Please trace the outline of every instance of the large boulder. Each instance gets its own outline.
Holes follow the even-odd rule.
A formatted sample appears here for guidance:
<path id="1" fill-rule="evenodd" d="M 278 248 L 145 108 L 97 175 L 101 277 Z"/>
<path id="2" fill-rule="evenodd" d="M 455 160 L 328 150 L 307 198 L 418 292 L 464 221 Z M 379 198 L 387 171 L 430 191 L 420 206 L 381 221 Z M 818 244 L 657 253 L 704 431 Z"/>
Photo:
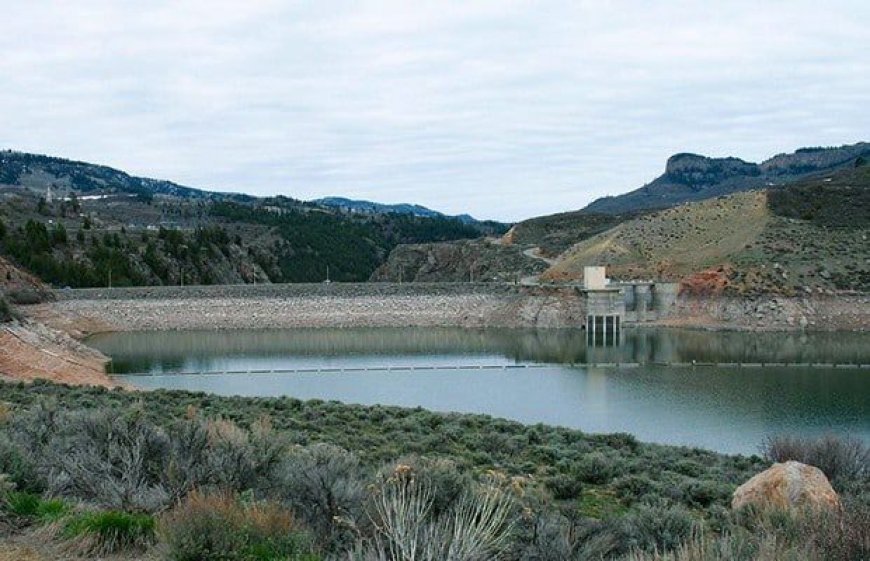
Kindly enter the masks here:
<path id="1" fill-rule="evenodd" d="M 756 475 L 735 490 L 732 501 L 732 508 L 737 509 L 748 505 L 752 505 L 763 509 L 780 509 L 784 510 L 797 508 L 828 509 L 838 508 L 840 504 L 839 498 L 822 471 L 815 467 L 794 461 L 789 461 L 784 463 L 776 463 L 770 468 Z"/>

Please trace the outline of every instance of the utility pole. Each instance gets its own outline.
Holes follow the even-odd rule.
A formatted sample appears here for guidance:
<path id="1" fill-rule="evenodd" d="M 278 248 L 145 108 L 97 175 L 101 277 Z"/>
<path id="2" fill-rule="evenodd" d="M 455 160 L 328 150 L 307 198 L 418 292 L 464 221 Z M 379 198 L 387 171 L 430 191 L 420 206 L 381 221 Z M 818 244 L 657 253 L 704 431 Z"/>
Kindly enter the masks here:
<path id="1" fill-rule="evenodd" d="M 108 288 L 111 289 L 112 287 L 111 267 L 109 267 L 108 270 Z"/>

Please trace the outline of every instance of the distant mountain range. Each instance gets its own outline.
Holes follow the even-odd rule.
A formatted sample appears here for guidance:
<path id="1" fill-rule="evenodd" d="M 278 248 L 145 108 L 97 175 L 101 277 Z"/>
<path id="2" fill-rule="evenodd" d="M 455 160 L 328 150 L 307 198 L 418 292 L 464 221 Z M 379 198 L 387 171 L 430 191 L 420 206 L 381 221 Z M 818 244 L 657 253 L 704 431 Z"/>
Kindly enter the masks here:
<path id="1" fill-rule="evenodd" d="M 736 158 L 711 158 L 695 154 L 683 153 L 672 156 L 667 161 L 664 174 L 640 188 L 621 195 L 601 198 L 588 205 L 583 211 L 595 213 L 622 214 L 643 210 L 668 208 L 682 203 L 701 200 L 753 189 L 784 184 L 854 166 L 859 158 L 870 159 L 870 143 L 862 142 L 857 144 L 826 148 L 803 148 L 791 153 L 777 155 L 759 164 L 749 162 Z"/>
<path id="2" fill-rule="evenodd" d="M 404 214 L 421 217 L 432 218 L 436 217 L 443 218 L 454 218 L 466 224 L 479 223 L 480 221 L 467 214 L 451 216 L 417 204 L 406 203 L 390 204 L 379 203 L 366 200 L 357 200 L 332 196 L 309 201 L 315 204 L 333 208 L 348 212 L 355 212 L 367 214 L 384 214 L 391 213 Z"/>
<path id="3" fill-rule="evenodd" d="M 218 193 L 180 185 L 169 181 L 132 176 L 122 171 L 106 166 L 44 155 L 5 150 L 0 152 L 0 185 L 20 186 L 43 194 L 49 186 L 57 195 L 72 191 L 80 194 L 113 192 L 132 194 L 147 198 L 156 195 L 163 195 L 182 198 L 251 201 L 256 197 L 235 193 Z"/>
<path id="4" fill-rule="evenodd" d="M 240 202 L 252 202 L 258 198 L 247 194 L 215 192 L 181 185 L 168 181 L 132 176 L 122 171 L 106 166 L 44 155 L 5 150 L 0 152 L 0 185 L 12 185 L 24 187 L 43 194 L 50 186 L 57 196 L 72 191 L 82 194 L 112 192 L 129 194 L 147 198 L 157 195 L 194 199 L 225 200 Z M 345 212 L 375 215 L 392 213 L 425 218 L 453 218 L 465 224 L 495 223 L 491 221 L 480 221 L 467 214 L 452 216 L 420 205 L 407 203 L 387 204 L 341 197 L 326 197 L 306 202 L 298 201 L 300 205 L 325 207 Z"/>

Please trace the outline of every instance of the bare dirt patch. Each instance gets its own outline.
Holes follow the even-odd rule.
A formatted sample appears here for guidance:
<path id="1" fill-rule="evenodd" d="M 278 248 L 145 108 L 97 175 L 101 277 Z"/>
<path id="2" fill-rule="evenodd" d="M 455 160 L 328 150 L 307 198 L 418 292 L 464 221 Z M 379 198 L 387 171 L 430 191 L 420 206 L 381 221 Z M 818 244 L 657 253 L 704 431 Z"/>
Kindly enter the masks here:
<path id="1" fill-rule="evenodd" d="M 84 385 L 97 385 L 111 387 L 118 385 L 105 374 L 105 365 L 108 359 L 104 355 L 77 342 L 64 333 L 30 322 L 23 323 L 13 322 L 0 326 L 0 376 L 10 379 L 26 381 L 45 379 L 61 383 Z"/>

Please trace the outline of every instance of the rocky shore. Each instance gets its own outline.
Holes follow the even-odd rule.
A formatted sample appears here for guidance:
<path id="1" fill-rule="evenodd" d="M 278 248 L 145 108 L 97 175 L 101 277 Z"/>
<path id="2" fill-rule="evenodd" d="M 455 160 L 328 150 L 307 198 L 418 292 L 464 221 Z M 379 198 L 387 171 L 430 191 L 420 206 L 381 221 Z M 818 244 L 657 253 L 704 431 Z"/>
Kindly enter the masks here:
<path id="1" fill-rule="evenodd" d="M 38 320 L 81 337 L 93 332 L 105 331 L 329 327 L 424 327 L 447 326 L 478 327 L 579 327 L 584 319 L 582 301 L 576 294 L 533 292 L 503 285 L 445 284 L 403 284 L 293 285 L 208 287 L 70 291 L 61 294 L 58 301 L 29 307 L 28 314 Z"/>
<path id="2" fill-rule="evenodd" d="M 716 329 L 726 329 L 746 331 L 870 331 L 870 294 L 810 294 L 796 297 L 769 295 L 751 297 L 717 296 L 702 296 L 680 297 L 672 314 L 658 323 L 662 325 Z"/>
<path id="3" fill-rule="evenodd" d="M 582 296 L 573 288 L 523 287 L 506 284 L 464 283 L 365 283 L 357 284 L 335 284 L 255 285 L 71 290 L 58 292 L 58 301 L 27 307 L 29 317 L 80 338 L 94 332 L 107 331 L 334 327 L 391 327 L 418 326 L 577 328 L 584 325 L 585 308 Z M 678 298 L 673 308 L 662 312 L 660 320 L 646 324 L 710 329 L 770 331 L 828 330 L 866 330 L 870 324 L 870 294 L 832 295 L 820 294 L 797 297 L 769 296 L 746 297 L 720 296 L 687 296 Z"/>

